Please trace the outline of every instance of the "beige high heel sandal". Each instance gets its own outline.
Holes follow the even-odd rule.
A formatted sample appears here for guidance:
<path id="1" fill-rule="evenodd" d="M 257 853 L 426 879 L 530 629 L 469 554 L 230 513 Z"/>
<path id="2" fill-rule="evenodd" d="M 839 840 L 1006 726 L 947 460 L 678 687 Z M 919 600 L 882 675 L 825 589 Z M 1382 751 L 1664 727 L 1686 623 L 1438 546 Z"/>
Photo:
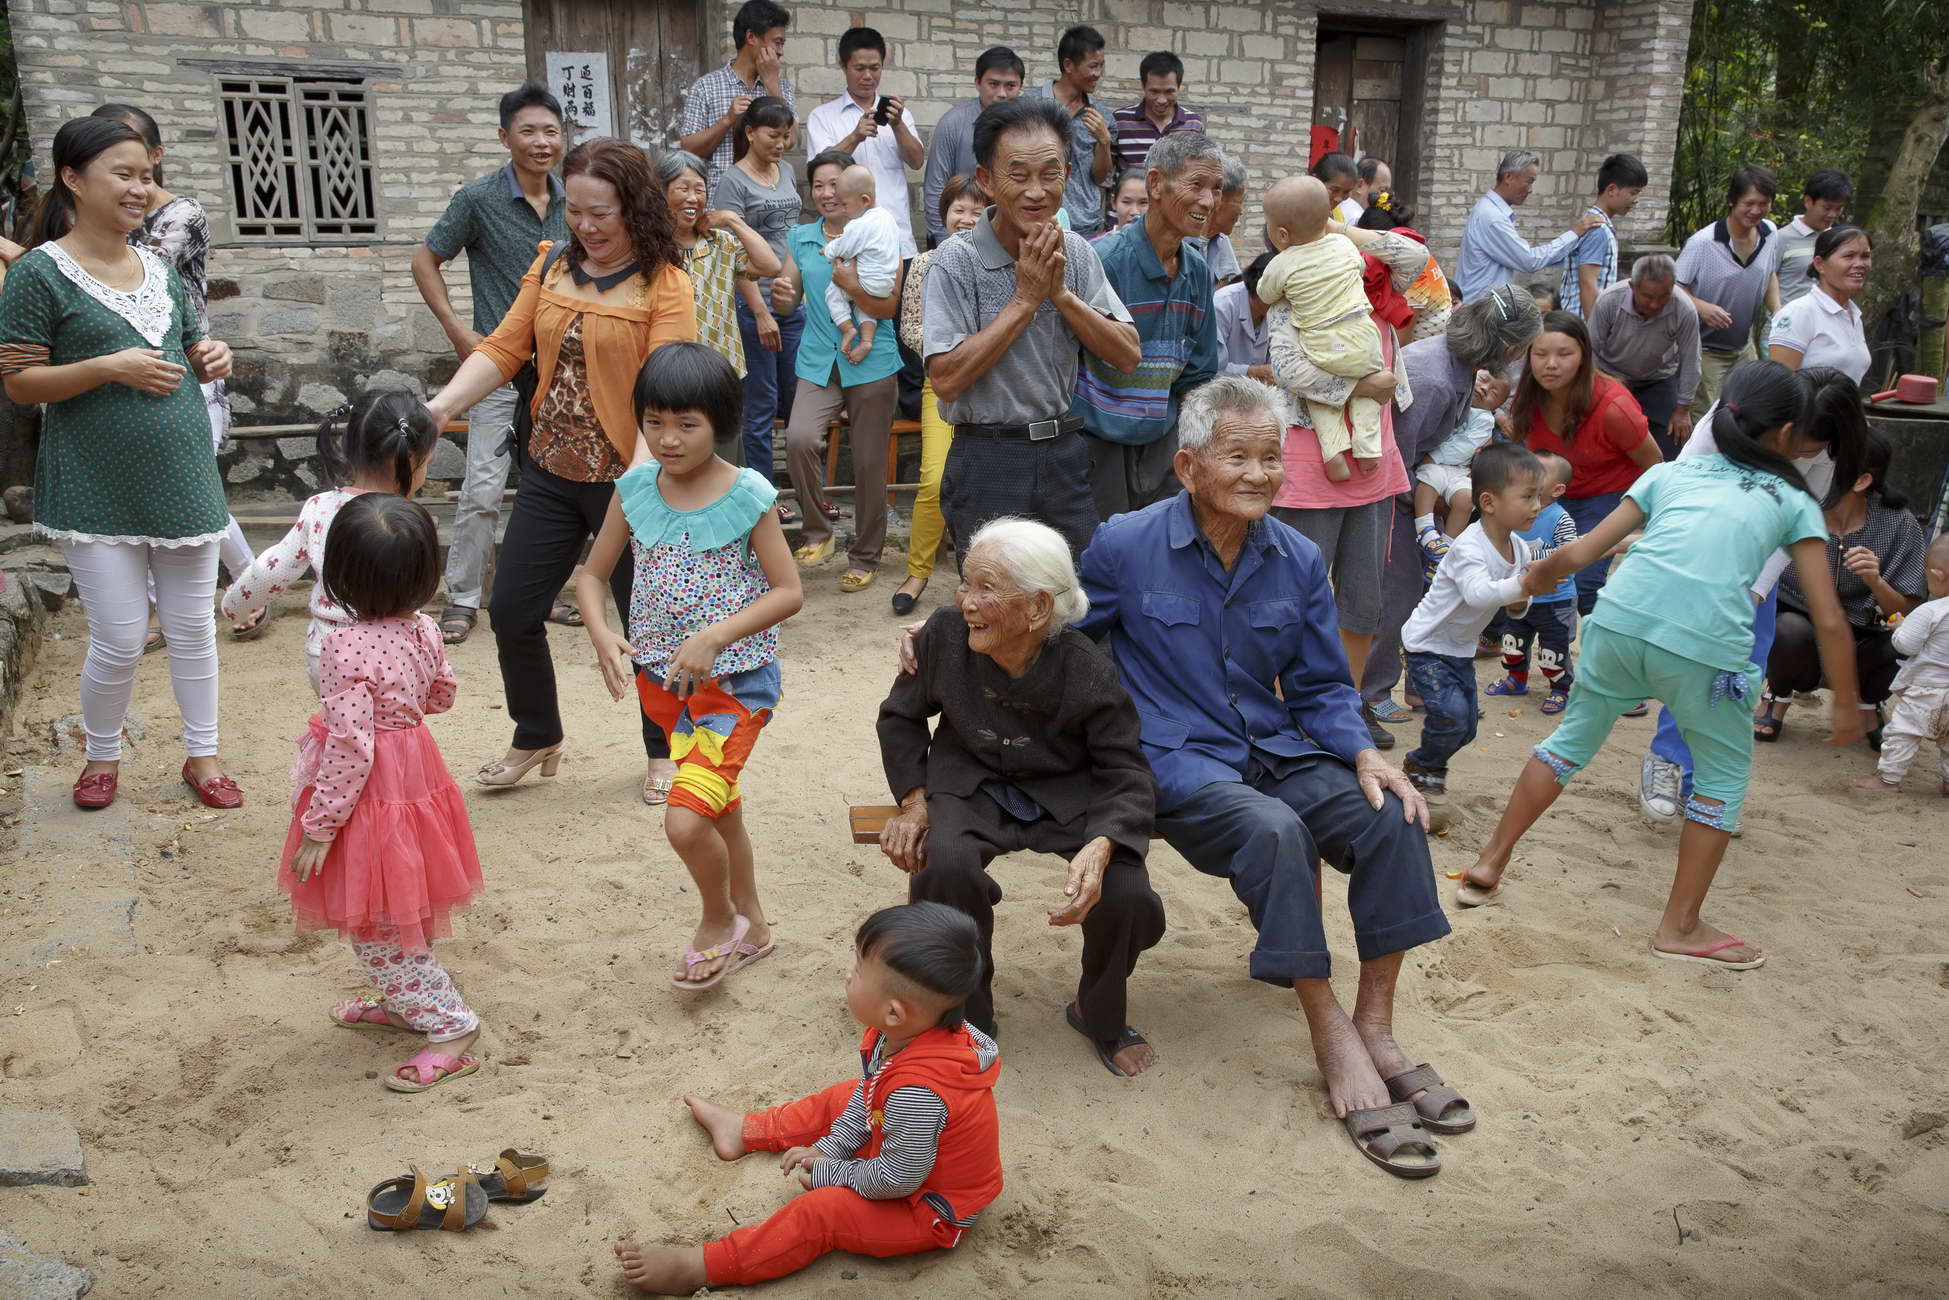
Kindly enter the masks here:
<path id="1" fill-rule="evenodd" d="M 555 776 L 564 757 L 565 741 L 535 752 L 525 760 L 513 764 L 500 760 L 481 767 L 476 774 L 476 783 L 489 788 L 511 787 L 522 781 L 530 770 L 539 766 L 539 777 L 550 778 Z"/>

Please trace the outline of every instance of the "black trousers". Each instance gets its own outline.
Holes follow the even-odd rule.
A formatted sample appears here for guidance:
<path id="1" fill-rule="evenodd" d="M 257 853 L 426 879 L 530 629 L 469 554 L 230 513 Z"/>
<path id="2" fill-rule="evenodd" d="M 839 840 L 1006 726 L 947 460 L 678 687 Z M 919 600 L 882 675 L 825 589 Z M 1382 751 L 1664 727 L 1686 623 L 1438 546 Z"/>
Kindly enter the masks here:
<path id="1" fill-rule="evenodd" d="M 980 987 L 965 1006 L 968 1021 L 992 1036 L 997 1030 L 992 990 L 994 909 L 1004 893 L 986 868 L 997 855 L 1023 850 L 1072 858 L 1088 840 L 1081 823 L 1060 823 L 1046 816 L 1027 823 L 1012 816 L 982 792 L 967 798 L 930 792 L 925 868 L 910 879 L 910 902 L 935 901 L 955 907 L 976 920 L 984 966 Z M 1159 941 L 1167 928 L 1162 900 L 1150 886 L 1145 861 L 1128 847 L 1117 845 L 1104 872 L 1100 900 L 1081 924 L 1083 934 L 1082 971 L 1075 999 L 1092 1038 L 1113 1042 L 1127 1025 L 1127 981 L 1141 954 Z"/>
<path id="2" fill-rule="evenodd" d="M 1824 683 L 1814 628 L 1808 614 L 1782 600 L 1778 611 L 1775 637 L 1766 667 L 1768 689 L 1776 696 L 1815 691 Z M 1881 627 L 1852 627 L 1860 702 L 1865 705 L 1879 705 L 1888 698 L 1899 666 L 1899 659 L 1893 648 L 1891 631 Z"/>
<path id="3" fill-rule="evenodd" d="M 943 472 L 940 501 L 945 523 L 956 547 L 957 566 L 966 555 L 973 536 L 984 523 L 1001 516 L 1022 516 L 1047 524 L 1063 536 L 1074 556 L 1080 556 L 1099 522 L 1092 486 L 1092 464 L 1087 443 L 1080 432 L 1072 431 L 1044 441 L 956 434 L 950 447 Z"/>
<path id="4" fill-rule="evenodd" d="M 553 746 L 563 738 L 555 677 L 546 629 L 547 615 L 582 554 L 585 543 L 601 528 L 615 490 L 611 482 L 579 482 L 552 474 L 531 461 L 524 461 L 497 565 L 489 612 L 498 652 L 507 709 L 515 724 L 513 747 L 530 750 Z M 627 623 L 633 574 L 632 555 L 626 549 L 609 581 L 621 618 Z M 653 758 L 669 756 L 668 742 L 659 728 L 638 710 L 647 755 Z"/>

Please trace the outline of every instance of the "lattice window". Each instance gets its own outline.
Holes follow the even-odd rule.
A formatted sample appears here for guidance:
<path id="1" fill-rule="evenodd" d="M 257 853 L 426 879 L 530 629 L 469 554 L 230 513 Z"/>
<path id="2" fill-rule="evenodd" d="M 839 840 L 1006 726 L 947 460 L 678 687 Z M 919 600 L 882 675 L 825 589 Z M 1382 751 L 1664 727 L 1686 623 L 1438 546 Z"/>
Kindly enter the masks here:
<path id="1" fill-rule="evenodd" d="M 326 242 L 366 240 L 378 235 L 368 93 L 362 81 L 289 77 L 253 77 L 219 81 L 234 213 L 233 233 L 238 240 L 261 242 Z"/>

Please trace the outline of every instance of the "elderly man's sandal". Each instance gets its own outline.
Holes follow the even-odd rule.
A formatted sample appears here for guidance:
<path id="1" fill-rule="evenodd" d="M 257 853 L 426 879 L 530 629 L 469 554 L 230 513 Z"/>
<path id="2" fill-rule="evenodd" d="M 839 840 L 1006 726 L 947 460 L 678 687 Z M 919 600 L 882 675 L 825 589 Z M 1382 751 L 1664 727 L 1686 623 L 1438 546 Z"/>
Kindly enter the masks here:
<path id="1" fill-rule="evenodd" d="M 1350 1111 L 1343 1122 L 1357 1149 L 1369 1160 L 1395 1176 L 1407 1179 L 1425 1178 L 1437 1174 L 1441 1166 L 1435 1147 L 1419 1120 L 1414 1106 L 1404 1102 L 1389 1106 Z M 1398 1158 L 1404 1151 L 1419 1155 L 1419 1160 Z"/>
<path id="2" fill-rule="evenodd" d="M 1090 1044 L 1099 1060 L 1110 1073 L 1120 1078 L 1134 1078 L 1116 1064 L 1114 1058 L 1115 1053 L 1136 1045 L 1148 1045 L 1148 1040 L 1132 1026 L 1125 1025 L 1115 1041 L 1099 1040 L 1091 1034 L 1074 1002 L 1065 1006 L 1065 1018 L 1070 1027 L 1083 1036 Z"/>
<path id="3" fill-rule="evenodd" d="M 538 1200 L 546 1194 L 547 1188 L 535 1185 L 549 1178 L 550 1164 L 546 1156 L 518 1152 L 511 1147 L 502 1151 L 490 1170 L 470 1163 L 468 1169 L 476 1178 L 488 1201 L 522 1204 Z"/>
<path id="4" fill-rule="evenodd" d="M 1425 1063 L 1384 1081 L 1391 1097 L 1397 1102 L 1407 1102 L 1414 1106 L 1424 1127 L 1434 1133 L 1444 1135 L 1466 1133 L 1476 1127 L 1477 1119 L 1465 1098 L 1451 1086 L 1445 1084 L 1432 1066 Z"/>
<path id="5" fill-rule="evenodd" d="M 430 1183 L 415 1166 L 409 1176 L 399 1176 L 376 1185 L 368 1195 L 368 1225 L 374 1231 L 405 1231 L 419 1229 L 466 1231 L 481 1221 L 487 1213 L 488 1198 L 469 1171 L 461 1170 Z"/>

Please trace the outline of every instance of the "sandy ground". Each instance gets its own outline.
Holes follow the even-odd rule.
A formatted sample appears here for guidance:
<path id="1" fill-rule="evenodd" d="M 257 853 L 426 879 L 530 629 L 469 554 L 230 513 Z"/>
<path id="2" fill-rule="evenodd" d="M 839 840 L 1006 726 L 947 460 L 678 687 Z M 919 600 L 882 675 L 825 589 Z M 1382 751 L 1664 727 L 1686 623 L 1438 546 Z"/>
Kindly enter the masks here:
<path id="1" fill-rule="evenodd" d="M 207 815 L 178 783 L 177 723 L 160 654 L 143 665 L 135 706 L 148 732 L 126 766 L 120 807 L 88 821 L 64 799 L 78 759 L 52 751 L 49 721 L 74 710 L 84 624 L 71 606 L 24 705 L 4 784 L 28 845 L 0 875 L 0 1109 L 65 1115 L 80 1131 L 94 1182 L 85 1189 L 0 1189 L 0 1224 L 43 1252 L 95 1270 L 97 1297 L 456 1294 L 543 1297 L 624 1294 L 607 1246 L 620 1235 L 693 1243 L 768 1214 L 789 1190 L 763 1159 L 720 1165 L 676 1099 L 690 1089 L 748 1106 L 794 1097 L 852 1072 L 857 1034 L 839 996 L 851 929 L 868 910 L 903 897 L 902 879 L 871 849 L 848 843 L 845 804 L 885 800 L 871 722 L 891 672 L 888 584 L 842 598 L 826 572 L 784 637 L 786 697 L 744 783 L 779 953 L 709 995 L 678 995 L 666 976 L 695 919 L 685 875 L 635 791 L 641 766 L 630 707 L 608 703 L 580 632 L 553 629 L 573 755 L 558 783 L 469 796 L 489 887 L 443 954 L 487 1024 L 482 1074 L 422 1098 L 384 1092 L 376 1077 L 405 1056 L 405 1039 L 332 1029 L 325 1009 L 362 985 L 339 943 L 295 935 L 272 873 L 285 826 L 292 745 L 308 711 L 298 595 L 286 596 L 266 640 L 224 647 L 225 760 L 251 801 L 239 815 Z M 1484 1119 L 1475 1134 L 1443 1140 L 1440 1177 L 1404 1184 L 1361 1161 L 1329 1113 L 1293 997 L 1246 979 L 1249 931 L 1231 893 L 1160 845 L 1151 862 L 1172 928 L 1134 976 L 1131 1014 L 1160 1047 L 1161 1066 L 1136 1083 L 1112 1080 L 1061 1021 L 1079 938 L 1041 923 L 1060 864 L 1021 856 L 999 864 L 1005 1193 L 953 1254 L 885 1262 L 835 1255 L 769 1291 L 778 1296 L 1925 1296 L 1949 1291 L 1948 886 L 1943 882 L 1945 803 L 1919 774 L 1899 799 L 1872 807 L 1843 792 L 1870 756 L 1822 748 L 1805 708 L 1782 744 L 1763 749 L 1745 839 L 1733 847 L 1707 916 L 1767 946 L 1768 967 L 1745 976 L 1654 962 L 1645 952 L 1676 842 L 1636 820 L 1633 781 L 1650 722 L 1629 722 L 1520 854 L 1505 905 L 1454 917 L 1456 934 L 1411 956 L 1402 982 L 1399 1039 L 1468 1093 Z M 554 1155 L 553 1190 L 470 1234 L 372 1234 L 361 1217 L 365 1189 L 414 1163 L 435 1171 L 512 1146 Z M 1452 779 L 1465 823 L 1435 850 L 1440 869 L 1464 866 L 1545 721 L 1529 700 L 1516 718 L 1497 700 Z M 490 636 L 457 651 L 461 704 L 432 724 L 456 773 L 498 754 L 507 736 Z M 134 881 L 134 938 L 84 934 L 50 966 L 35 957 L 94 900 Z M 1348 997 L 1354 970 L 1341 881 L 1327 883 L 1329 925 Z"/>

